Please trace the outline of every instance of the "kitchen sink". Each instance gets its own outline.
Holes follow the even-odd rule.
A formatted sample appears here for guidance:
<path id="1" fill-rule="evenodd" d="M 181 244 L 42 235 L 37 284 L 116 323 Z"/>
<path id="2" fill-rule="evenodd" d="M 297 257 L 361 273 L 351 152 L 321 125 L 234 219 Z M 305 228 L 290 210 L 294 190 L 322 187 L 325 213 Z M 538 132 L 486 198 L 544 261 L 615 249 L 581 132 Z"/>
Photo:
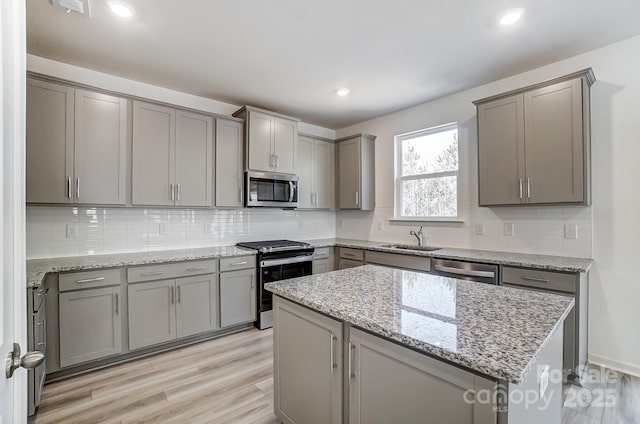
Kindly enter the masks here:
<path id="1" fill-rule="evenodd" d="M 379 247 L 387 248 L 403 250 L 426 251 L 436 251 L 442 249 L 438 247 L 428 246 L 407 245 L 401 244 L 384 244 L 386 245 L 382 245 Z"/>

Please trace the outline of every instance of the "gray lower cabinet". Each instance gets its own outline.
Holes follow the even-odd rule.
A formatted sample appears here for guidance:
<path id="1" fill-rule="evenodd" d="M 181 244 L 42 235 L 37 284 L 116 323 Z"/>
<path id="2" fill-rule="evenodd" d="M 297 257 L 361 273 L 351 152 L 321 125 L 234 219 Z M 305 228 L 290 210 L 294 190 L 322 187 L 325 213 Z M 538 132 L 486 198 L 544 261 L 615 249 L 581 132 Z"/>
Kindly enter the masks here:
<path id="1" fill-rule="evenodd" d="M 180 338 L 204 332 L 214 330 L 218 327 L 218 294 L 217 275 L 213 274 L 199 276 L 180 278 L 176 280 L 176 319 L 177 337 Z"/>
<path id="2" fill-rule="evenodd" d="M 334 247 L 320 247 L 315 249 L 312 266 L 312 274 L 316 274 L 328 272 L 335 270 L 335 264 Z"/>
<path id="3" fill-rule="evenodd" d="M 122 314 L 119 296 L 120 286 L 59 293 L 60 364 L 61 368 L 122 353 L 121 331 L 122 321 Z"/>
<path id="4" fill-rule="evenodd" d="M 364 262 L 360 261 L 353 260 L 340 258 L 338 261 L 338 269 L 342 270 L 343 269 L 344 269 L 352 268 L 364 265 Z"/>
<path id="5" fill-rule="evenodd" d="M 273 308 L 274 330 L 274 355 L 275 413 L 286 424 L 336 424 L 342 422 L 342 323 L 275 296 Z"/>
<path id="6" fill-rule="evenodd" d="M 431 270 L 431 258 L 427 257 L 407 255 L 401 254 L 387 253 L 375 251 L 365 251 L 365 260 L 367 264 L 372 264 L 386 266 L 394 268 L 407 269 L 428 272 Z"/>
<path id="7" fill-rule="evenodd" d="M 351 363 L 347 365 L 351 373 L 348 377 L 349 383 L 349 424 L 385 424 L 394 422 L 413 423 L 424 422 L 428 416 L 428 422 L 439 423 L 456 423 L 495 424 L 496 418 L 492 403 L 465 402 L 465 391 L 481 389 L 490 389 L 496 386 L 494 382 L 356 329 L 350 329 L 349 346 Z"/>
<path id="8" fill-rule="evenodd" d="M 176 326 L 175 287 L 175 280 L 162 280 L 128 285 L 128 305 L 129 349 L 133 350 L 169 341 L 176 339 Z"/>
<path id="9" fill-rule="evenodd" d="M 223 328 L 244 323 L 253 322 L 256 318 L 256 297 L 255 268 L 250 268 L 236 271 L 222 272 L 220 275 L 220 326 Z"/>

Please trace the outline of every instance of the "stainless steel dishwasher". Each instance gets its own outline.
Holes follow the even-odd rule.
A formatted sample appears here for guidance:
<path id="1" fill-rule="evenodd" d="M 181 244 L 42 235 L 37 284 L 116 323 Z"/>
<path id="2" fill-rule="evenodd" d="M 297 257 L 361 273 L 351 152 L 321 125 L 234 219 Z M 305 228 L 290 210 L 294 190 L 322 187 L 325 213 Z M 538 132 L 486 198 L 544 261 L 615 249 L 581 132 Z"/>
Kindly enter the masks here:
<path id="1" fill-rule="evenodd" d="M 433 274 L 459 279 L 497 285 L 499 281 L 498 277 L 499 269 L 498 265 L 461 261 L 442 259 L 433 259 Z"/>

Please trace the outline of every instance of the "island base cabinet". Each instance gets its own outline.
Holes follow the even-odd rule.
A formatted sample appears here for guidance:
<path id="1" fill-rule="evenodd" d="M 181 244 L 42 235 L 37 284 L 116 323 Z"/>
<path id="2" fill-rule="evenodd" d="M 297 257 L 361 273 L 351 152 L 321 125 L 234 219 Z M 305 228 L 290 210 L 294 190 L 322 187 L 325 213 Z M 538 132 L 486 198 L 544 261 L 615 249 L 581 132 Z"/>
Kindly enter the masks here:
<path id="1" fill-rule="evenodd" d="M 474 396 L 470 394 L 482 389 L 492 390 L 496 383 L 413 351 L 356 329 L 351 329 L 348 348 L 349 390 L 349 424 L 425 423 L 456 423 L 495 424 L 497 419 L 493 403 L 473 402 Z"/>
<path id="2" fill-rule="evenodd" d="M 282 299 L 274 295 L 274 355 L 275 413 L 279 419 L 288 424 L 337 424 L 342 422 L 342 323 Z"/>
<path id="3" fill-rule="evenodd" d="M 59 296 L 60 366 L 65 367 L 122 353 L 121 327 L 122 321 L 119 294 L 120 286 L 62 293 Z"/>

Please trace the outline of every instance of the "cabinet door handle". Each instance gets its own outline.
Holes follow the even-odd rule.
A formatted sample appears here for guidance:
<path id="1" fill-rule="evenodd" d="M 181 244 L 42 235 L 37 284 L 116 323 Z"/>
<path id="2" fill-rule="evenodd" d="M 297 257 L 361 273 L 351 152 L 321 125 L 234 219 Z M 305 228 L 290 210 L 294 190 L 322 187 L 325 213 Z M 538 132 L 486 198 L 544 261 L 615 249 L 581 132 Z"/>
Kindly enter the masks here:
<path id="1" fill-rule="evenodd" d="M 278 168 L 279 166 L 279 155 L 275 154 L 277 155 L 274 155 L 275 159 L 275 168 Z"/>
<path id="2" fill-rule="evenodd" d="M 181 184 L 178 183 L 176 186 L 177 196 L 176 194 L 177 201 L 180 201 L 181 197 Z"/>
<path id="3" fill-rule="evenodd" d="M 76 177 L 76 198 L 80 199 L 80 178 L 78 177 Z"/>
<path id="4" fill-rule="evenodd" d="M 174 287 L 170 287 L 169 289 L 170 293 L 170 300 L 171 304 L 175 304 L 174 289 Z"/>
<path id="5" fill-rule="evenodd" d="M 530 199 L 531 197 L 531 190 L 530 179 L 531 178 L 527 177 L 527 198 Z"/>
<path id="6" fill-rule="evenodd" d="M 355 348 L 355 346 L 350 342 L 349 341 L 348 348 L 349 346 L 348 353 L 348 376 L 349 382 L 354 376 L 355 378 L 355 374 L 353 372 L 352 364 L 353 358 L 353 352 Z"/>
<path id="7" fill-rule="evenodd" d="M 71 177 L 68 177 L 67 184 L 67 196 L 70 200 L 72 196 L 72 184 Z"/>
<path id="8" fill-rule="evenodd" d="M 242 203 L 242 188 L 238 188 L 238 199 L 239 203 Z"/>
<path id="9" fill-rule="evenodd" d="M 232 263 L 229 265 L 234 266 L 238 266 L 248 264 L 248 261 L 243 261 L 241 262 Z"/>
<path id="10" fill-rule="evenodd" d="M 275 167 L 274 162 L 274 155 L 272 154 L 270 154 L 270 167 Z"/>
<path id="11" fill-rule="evenodd" d="M 175 200 L 175 196 L 174 183 L 170 184 L 170 200 L 173 201 Z"/>
<path id="12" fill-rule="evenodd" d="M 154 271 L 152 272 L 144 272 L 139 275 L 144 276 L 150 276 L 161 275 L 165 273 L 161 271 Z"/>
<path id="13" fill-rule="evenodd" d="M 330 371 L 332 375 L 333 373 L 335 368 L 337 368 L 337 364 L 335 362 L 334 356 L 335 346 L 335 342 L 337 338 L 331 332 L 330 337 Z"/>
<path id="14" fill-rule="evenodd" d="M 359 193 L 357 190 L 355 193 L 355 205 L 358 206 L 359 206 Z"/>
<path id="15" fill-rule="evenodd" d="M 97 278 L 92 278 L 86 279 L 76 280 L 76 283 L 80 284 L 85 283 L 96 282 L 105 280 L 105 277 L 95 277 Z"/>
<path id="16" fill-rule="evenodd" d="M 548 279 L 532 277 L 524 276 L 521 278 L 524 280 L 537 282 L 548 283 L 551 281 Z"/>
<path id="17" fill-rule="evenodd" d="M 119 313 L 119 294 L 117 293 L 115 293 L 115 314 L 118 315 Z"/>
<path id="18" fill-rule="evenodd" d="M 180 303 L 181 301 L 181 286 L 177 286 L 177 303 Z"/>
<path id="19" fill-rule="evenodd" d="M 255 287 L 255 280 L 253 274 L 251 277 L 251 289 L 254 289 Z"/>
<path id="20" fill-rule="evenodd" d="M 523 178 L 519 178 L 519 198 L 522 199 L 523 199 Z"/>

